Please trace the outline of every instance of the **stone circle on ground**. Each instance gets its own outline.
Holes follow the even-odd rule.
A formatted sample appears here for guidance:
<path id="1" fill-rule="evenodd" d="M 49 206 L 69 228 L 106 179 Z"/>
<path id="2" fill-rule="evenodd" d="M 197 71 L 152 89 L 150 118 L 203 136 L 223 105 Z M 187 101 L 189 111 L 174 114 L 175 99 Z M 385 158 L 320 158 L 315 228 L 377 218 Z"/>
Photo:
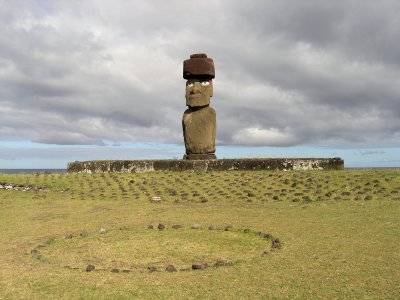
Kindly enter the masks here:
<path id="1" fill-rule="evenodd" d="M 32 259 L 59 267 L 90 272 L 130 273 L 134 271 L 142 272 L 166 272 L 170 273 L 186 271 L 195 271 L 213 268 L 231 266 L 253 258 L 267 256 L 271 252 L 281 249 L 282 245 L 280 240 L 268 233 L 253 230 L 249 228 L 242 229 L 236 228 L 232 224 L 221 226 L 202 226 L 202 224 L 183 225 L 179 224 L 167 225 L 161 224 L 151 224 L 138 229 L 123 227 L 116 229 L 109 229 L 101 228 L 95 232 L 82 231 L 77 233 L 68 233 L 61 236 L 48 239 L 31 250 Z M 136 243 L 143 245 L 144 250 L 134 256 L 141 257 L 139 261 L 130 261 L 122 252 L 136 251 L 130 247 Z M 147 250 L 152 248 L 154 244 L 160 243 L 158 252 L 146 254 L 146 239 L 150 244 Z M 185 247 L 194 246 L 199 247 L 199 252 L 195 254 L 185 253 Z M 238 246 L 234 243 L 238 241 L 242 243 L 249 243 L 248 247 L 242 245 L 236 252 L 231 250 Z M 217 247 L 211 235 L 218 238 L 225 247 Z M 175 258 L 178 252 L 183 254 L 184 258 L 180 259 Z M 152 258 L 153 254 L 159 255 L 161 259 Z M 108 252 L 110 245 L 116 247 Z M 113 255 L 115 249 L 120 255 Z M 214 243 L 210 246 L 206 246 L 210 241 Z M 177 248 L 175 241 L 180 241 Z M 100 249 L 104 246 L 104 252 Z"/>

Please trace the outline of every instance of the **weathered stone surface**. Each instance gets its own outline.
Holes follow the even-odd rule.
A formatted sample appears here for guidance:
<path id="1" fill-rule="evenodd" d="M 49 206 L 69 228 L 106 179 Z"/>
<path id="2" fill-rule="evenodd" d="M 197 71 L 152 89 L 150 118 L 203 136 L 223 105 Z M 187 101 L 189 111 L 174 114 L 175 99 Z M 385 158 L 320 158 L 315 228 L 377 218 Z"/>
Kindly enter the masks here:
<path id="1" fill-rule="evenodd" d="M 168 272 L 177 272 L 176 268 L 172 265 L 168 265 L 165 270 Z"/>
<path id="2" fill-rule="evenodd" d="M 215 153 L 216 121 L 216 114 L 214 109 L 208 106 L 201 109 L 190 108 L 185 111 L 182 122 L 185 145 L 186 150 L 186 154 L 202 154 Z"/>
<path id="3" fill-rule="evenodd" d="M 208 58 L 206 54 L 201 53 L 199 54 L 194 54 L 190 55 L 190 59 L 184 61 L 183 66 L 183 79 L 202 78 L 207 78 L 211 79 L 215 77 L 215 72 L 214 63 L 212 59 Z"/>
<path id="4" fill-rule="evenodd" d="M 344 161 L 339 158 L 255 158 L 253 159 L 250 158 L 246 159 L 226 159 L 204 160 L 115 160 L 72 162 L 68 163 L 67 170 L 70 173 L 99 173 L 108 172 L 131 173 L 137 173 L 157 171 L 205 171 L 225 171 L 248 170 L 340 170 L 344 169 Z"/>
<path id="5" fill-rule="evenodd" d="M 202 225 L 200 224 L 193 224 L 191 227 L 191 229 L 198 229 L 196 230 L 201 229 L 202 229 Z"/>
<path id="6" fill-rule="evenodd" d="M 89 272 L 90 272 L 94 270 L 95 268 L 95 266 L 91 264 L 89 264 L 88 266 L 87 264 L 86 271 Z"/>
<path id="7" fill-rule="evenodd" d="M 185 95 L 186 99 L 186 105 L 190 107 L 199 107 L 206 106 L 210 104 L 210 99 L 213 94 L 213 89 L 212 80 L 207 80 L 193 79 L 187 81 L 186 86 L 186 91 Z"/>
<path id="8" fill-rule="evenodd" d="M 185 154 L 183 157 L 183 159 L 194 160 L 210 160 L 217 159 L 216 155 L 212 153 L 213 154 Z"/>
<path id="9" fill-rule="evenodd" d="M 233 265 L 233 261 L 232 261 L 228 259 L 217 259 L 216 263 L 215 264 L 216 267 L 227 266 Z"/>
<path id="10" fill-rule="evenodd" d="M 158 270 L 157 266 L 150 264 L 148 265 L 148 269 L 151 273 L 154 272 L 158 271 Z"/>
<path id="11" fill-rule="evenodd" d="M 192 269 L 195 270 L 202 270 L 207 268 L 208 267 L 207 263 L 199 262 L 194 263 L 192 265 Z"/>

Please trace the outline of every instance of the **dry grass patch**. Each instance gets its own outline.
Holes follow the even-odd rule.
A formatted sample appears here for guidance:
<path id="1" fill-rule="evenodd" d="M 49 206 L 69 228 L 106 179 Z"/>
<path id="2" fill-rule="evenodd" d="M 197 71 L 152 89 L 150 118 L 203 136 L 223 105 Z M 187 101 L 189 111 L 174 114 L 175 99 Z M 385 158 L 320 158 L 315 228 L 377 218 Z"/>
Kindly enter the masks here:
<path id="1" fill-rule="evenodd" d="M 376 298 L 395 299 L 400 297 L 400 221 L 400 170 L 365 170 L 361 171 L 253 172 L 169 173 L 165 172 L 136 174 L 68 174 L 0 175 L 0 185 L 5 183 L 46 187 L 44 191 L 28 191 L 0 189 L 0 298 L 21 298 L 32 299 L 55 298 L 139 298 L 143 299 L 166 298 L 214 298 L 223 299 L 246 298 Z M 195 261 L 200 260 L 212 265 L 219 257 L 237 262 L 222 268 L 210 267 L 201 271 L 186 270 Z M 271 252 L 272 242 L 256 234 L 258 230 L 280 238 L 282 249 Z M 88 263 L 103 271 L 85 272 Z M 164 270 L 172 263 L 178 271 L 170 273 Z M 160 203 L 152 203 L 151 198 L 156 195 L 161 197 Z M 149 264 L 159 268 L 159 272 L 150 272 Z M 196 223 L 203 225 L 201 230 L 190 229 Z M 161 231 L 156 228 L 160 222 L 167 227 Z M 223 231 L 228 224 L 233 226 L 232 231 Z M 36 258 L 32 250 L 37 250 L 42 258 Z M 251 228 L 253 232 L 245 234 L 243 228 Z M 173 224 L 181 224 L 183 228 L 173 229 Z M 210 225 L 222 230 L 208 231 Z M 154 224 L 154 230 L 147 229 L 148 224 Z M 103 235 L 99 232 L 102 227 L 107 231 Z M 268 254 L 261 255 L 266 249 Z"/>

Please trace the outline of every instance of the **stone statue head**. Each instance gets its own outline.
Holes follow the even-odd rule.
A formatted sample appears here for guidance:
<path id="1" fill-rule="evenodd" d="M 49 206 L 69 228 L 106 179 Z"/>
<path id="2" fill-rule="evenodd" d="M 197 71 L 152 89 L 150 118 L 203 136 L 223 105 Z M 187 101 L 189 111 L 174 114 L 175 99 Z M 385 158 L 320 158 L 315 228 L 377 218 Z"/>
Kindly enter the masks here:
<path id="1" fill-rule="evenodd" d="M 210 104 L 210 99 L 213 94 L 213 89 L 212 80 L 200 79 L 189 79 L 186 84 L 186 105 L 191 107 L 204 106 Z"/>
<path id="2" fill-rule="evenodd" d="M 183 68 L 183 77 L 188 80 L 186 84 L 186 105 L 192 107 L 206 106 L 210 104 L 210 98 L 212 97 L 213 93 L 212 79 L 215 77 L 215 72 L 214 63 L 212 59 L 208 58 L 206 54 L 201 53 L 199 54 L 192 54 L 189 59 L 184 61 Z"/>

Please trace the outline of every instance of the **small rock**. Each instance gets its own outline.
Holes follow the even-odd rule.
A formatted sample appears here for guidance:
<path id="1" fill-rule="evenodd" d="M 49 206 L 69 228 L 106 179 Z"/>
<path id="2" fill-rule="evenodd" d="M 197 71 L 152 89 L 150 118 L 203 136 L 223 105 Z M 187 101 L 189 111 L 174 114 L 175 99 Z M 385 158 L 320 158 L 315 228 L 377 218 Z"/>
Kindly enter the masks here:
<path id="1" fill-rule="evenodd" d="M 267 233 L 266 233 L 262 236 L 266 239 L 271 239 L 272 241 L 273 237 L 271 234 Z"/>
<path id="2" fill-rule="evenodd" d="M 150 229 L 154 229 L 154 226 L 150 224 L 150 226 L 149 224 L 147 228 Z"/>
<path id="3" fill-rule="evenodd" d="M 233 264 L 233 262 L 231 260 L 227 259 L 217 259 L 216 263 L 215 264 L 216 267 L 224 266 L 228 266 Z"/>
<path id="4" fill-rule="evenodd" d="M 130 273 L 131 271 L 132 270 L 124 269 L 123 268 L 122 273 Z"/>
<path id="5" fill-rule="evenodd" d="M 172 226 L 173 229 L 178 229 L 183 227 L 184 226 L 177 224 L 175 224 L 173 225 Z"/>
<path id="6" fill-rule="evenodd" d="M 154 203 L 160 203 L 162 199 L 161 200 L 161 196 L 154 196 L 151 198 L 151 202 Z"/>
<path id="7" fill-rule="evenodd" d="M 93 271 L 95 268 L 95 266 L 91 264 L 88 264 L 86 268 L 86 271 L 89 272 Z"/>
<path id="8" fill-rule="evenodd" d="M 80 233 L 80 236 L 83 237 L 87 237 L 89 235 L 88 232 L 84 231 Z"/>
<path id="9" fill-rule="evenodd" d="M 32 258 L 40 260 L 41 258 L 42 260 L 42 256 L 39 250 L 35 249 L 33 249 L 32 251 L 31 249 L 31 254 Z"/>
<path id="10" fill-rule="evenodd" d="M 233 227 L 232 225 L 228 225 L 225 227 L 225 231 L 231 231 Z"/>
<path id="11" fill-rule="evenodd" d="M 160 223 L 161 224 L 158 224 L 157 228 L 160 230 L 164 230 L 165 229 L 165 225 Z"/>
<path id="12" fill-rule="evenodd" d="M 272 248 L 275 249 L 281 249 L 282 247 L 281 243 L 280 243 L 279 239 L 275 239 L 272 244 Z"/>
<path id="13" fill-rule="evenodd" d="M 244 233 L 250 233 L 251 231 L 251 229 L 247 228 L 245 230 L 244 228 Z"/>
<path id="14" fill-rule="evenodd" d="M 73 237 L 73 235 L 71 234 L 67 234 L 65 237 L 65 239 L 72 239 Z"/>
<path id="15" fill-rule="evenodd" d="M 120 271 L 118 268 L 114 268 L 110 271 L 113 273 L 119 273 Z"/>
<path id="16" fill-rule="evenodd" d="M 106 229 L 105 228 L 101 228 L 99 231 L 100 234 L 105 234 L 106 233 Z"/>
<path id="17" fill-rule="evenodd" d="M 264 251 L 261 255 L 263 257 L 270 255 L 269 254 L 269 252 L 268 251 Z"/>
<path id="18" fill-rule="evenodd" d="M 202 225 L 200 224 L 194 224 L 190 227 L 193 229 L 201 229 L 202 227 Z"/>
<path id="19" fill-rule="evenodd" d="M 372 196 L 368 195 L 366 196 L 365 196 L 364 200 L 371 200 L 374 198 Z"/>
<path id="20" fill-rule="evenodd" d="M 210 230 L 216 230 L 216 227 L 212 225 L 207 228 Z"/>
<path id="21" fill-rule="evenodd" d="M 172 265 L 168 265 L 165 270 L 168 272 L 176 272 L 177 271 L 175 267 Z"/>
<path id="22" fill-rule="evenodd" d="M 192 269 L 195 270 L 202 270 L 208 267 L 207 263 L 197 262 L 198 263 L 193 263 L 192 265 Z"/>
<path id="23" fill-rule="evenodd" d="M 149 271 L 152 272 L 156 272 L 158 270 L 156 266 L 152 265 L 149 265 L 148 268 Z"/>

